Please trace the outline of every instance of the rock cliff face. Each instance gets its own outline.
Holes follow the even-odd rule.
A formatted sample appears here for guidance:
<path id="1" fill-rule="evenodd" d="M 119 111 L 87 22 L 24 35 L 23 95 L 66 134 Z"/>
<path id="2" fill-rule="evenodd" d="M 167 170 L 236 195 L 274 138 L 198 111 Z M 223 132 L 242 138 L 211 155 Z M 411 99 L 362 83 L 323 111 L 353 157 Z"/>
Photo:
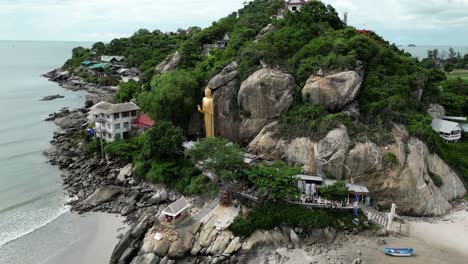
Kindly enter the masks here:
<path id="1" fill-rule="evenodd" d="M 463 183 L 459 178 L 437 155 L 430 152 L 425 144 L 416 138 L 409 138 L 408 134 L 403 127 L 395 126 L 392 132 L 396 141 L 392 145 L 381 147 L 370 141 L 356 144 L 352 147 L 345 126 L 340 127 L 329 132 L 326 137 L 318 142 L 313 142 L 307 138 L 298 138 L 287 141 L 273 136 L 277 123 L 271 123 L 263 129 L 249 145 L 249 151 L 263 156 L 268 159 L 282 159 L 295 166 L 300 166 L 308 173 L 312 175 L 319 175 L 339 179 L 344 179 L 367 186 L 371 192 L 373 199 L 385 205 L 396 203 L 398 212 L 404 214 L 428 216 L 446 214 L 452 207 L 448 201 L 463 196 L 466 192 Z M 433 177 L 441 177 L 442 185 L 438 188 L 434 182 Z"/>
<path id="2" fill-rule="evenodd" d="M 240 127 L 240 140 L 244 142 L 248 142 L 267 124 L 278 117 L 284 112 L 289 109 L 293 102 L 293 91 L 295 83 L 291 75 L 272 69 L 264 68 L 257 71 L 247 78 L 241 85 L 238 95 L 238 103 L 240 108 L 242 119 Z"/>
<path id="3" fill-rule="evenodd" d="M 307 81 L 302 91 L 303 98 L 308 100 L 312 103 L 321 105 L 333 112 L 337 111 L 353 101 L 359 93 L 363 79 L 363 73 L 356 71 L 346 71 L 324 76 L 311 76 Z"/>
<path id="4" fill-rule="evenodd" d="M 215 120 L 215 135 L 223 137 L 235 141 L 239 140 L 238 125 L 239 127 L 240 119 L 239 110 L 237 100 L 237 95 L 239 90 L 240 82 L 238 78 L 237 63 L 233 62 L 225 67 L 222 72 L 215 76 L 209 81 L 208 85 L 213 91 L 215 114 L 214 118 Z"/>
<path id="5" fill-rule="evenodd" d="M 225 67 L 222 72 L 215 76 L 209 81 L 208 85 L 213 91 L 213 95 L 215 103 L 215 132 L 217 136 L 223 137 L 235 141 L 248 142 L 267 124 L 277 118 L 292 105 L 293 97 L 294 80 L 292 76 L 280 71 L 266 68 L 258 70 L 250 76 L 241 84 L 238 75 L 236 62 L 233 62 Z"/>
<path id="6" fill-rule="evenodd" d="M 157 66 L 155 70 L 157 74 L 158 73 L 163 73 L 175 70 L 178 64 L 181 59 L 182 58 L 180 53 L 177 51 L 173 54 L 172 54 L 166 58 L 166 59 Z"/>

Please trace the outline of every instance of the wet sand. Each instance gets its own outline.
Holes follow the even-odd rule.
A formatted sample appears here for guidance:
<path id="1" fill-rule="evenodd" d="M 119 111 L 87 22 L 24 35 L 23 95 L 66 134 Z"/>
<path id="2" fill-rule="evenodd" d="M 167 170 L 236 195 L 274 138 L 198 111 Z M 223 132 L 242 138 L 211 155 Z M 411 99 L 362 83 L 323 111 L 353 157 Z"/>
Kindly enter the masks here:
<path id="1" fill-rule="evenodd" d="M 41 263 L 44 264 L 61 264 L 65 263 L 70 264 L 82 264 L 86 263 L 101 264 L 108 264 L 113 248 L 118 242 L 117 235 L 128 230 L 128 226 L 123 223 L 124 218 L 115 215 L 103 213 L 88 213 L 82 215 L 72 214 L 73 222 L 80 231 L 80 234 L 74 242 L 68 245 L 55 255 Z"/>

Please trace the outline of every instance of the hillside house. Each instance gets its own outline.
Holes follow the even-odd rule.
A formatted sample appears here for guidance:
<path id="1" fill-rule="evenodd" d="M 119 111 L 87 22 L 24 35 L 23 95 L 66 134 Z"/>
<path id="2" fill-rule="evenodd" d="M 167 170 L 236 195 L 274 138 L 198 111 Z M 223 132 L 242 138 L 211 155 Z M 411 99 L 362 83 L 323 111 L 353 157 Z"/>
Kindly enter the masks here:
<path id="1" fill-rule="evenodd" d="M 304 0 L 288 0 L 286 4 L 287 7 L 290 12 L 295 12 L 300 11 L 300 10 L 306 3 L 306 1 Z"/>
<path id="2" fill-rule="evenodd" d="M 432 127 L 445 141 L 450 142 L 458 142 L 461 138 L 463 129 L 461 125 L 458 123 L 441 119 L 432 119 Z"/>
<path id="3" fill-rule="evenodd" d="M 102 137 L 104 140 L 109 142 L 120 139 L 129 138 L 132 127 L 132 123 L 137 119 L 140 108 L 132 102 L 128 103 L 113 104 L 103 101 L 90 108 L 88 119 L 95 122 L 95 133 L 96 137 Z"/>
<path id="4" fill-rule="evenodd" d="M 323 187 L 331 185 L 337 182 L 336 180 L 328 179 L 319 176 L 301 175 L 295 175 L 298 181 L 297 185 L 301 193 L 301 203 L 306 204 L 315 204 L 318 206 L 332 206 L 332 201 L 328 201 L 321 196 L 320 189 Z M 362 202 L 368 204 L 370 200 L 368 197 L 369 191 L 367 187 L 362 185 L 355 184 L 349 183 L 345 183 L 348 188 L 348 196 L 344 202 L 339 207 L 352 207 L 353 202 Z"/>
<path id="5" fill-rule="evenodd" d="M 229 42 L 230 38 L 227 32 L 224 36 L 221 40 L 214 41 L 216 42 L 213 44 L 205 44 L 203 47 L 203 55 L 207 56 L 212 50 L 221 49 L 225 49 L 227 46 Z"/>
<path id="6" fill-rule="evenodd" d="M 111 56 L 103 55 L 105 56 L 101 56 L 100 60 L 103 62 L 115 64 L 116 63 L 122 63 L 124 61 L 125 57 L 123 56 Z"/>

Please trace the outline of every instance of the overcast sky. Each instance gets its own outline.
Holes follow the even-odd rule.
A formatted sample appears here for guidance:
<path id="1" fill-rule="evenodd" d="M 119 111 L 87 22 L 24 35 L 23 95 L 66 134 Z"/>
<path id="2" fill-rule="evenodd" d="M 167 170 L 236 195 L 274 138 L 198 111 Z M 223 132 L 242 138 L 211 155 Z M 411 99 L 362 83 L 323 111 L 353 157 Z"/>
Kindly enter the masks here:
<path id="1" fill-rule="evenodd" d="M 242 7 L 243 0 L 0 0 L 0 39 L 15 40 L 54 40 L 107 41 L 117 37 L 129 36 L 139 28 L 158 29 L 165 31 L 173 31 L 195 25 L 205 27 L 217 20 Z M 438 45 L 468 46 L 468 0 L 323 0 L 335 7 L 342 17 L 344 12 L 349 12 L 349 24 L 358 28 L 374 30 L 388 40 L 397 44 Z"/>

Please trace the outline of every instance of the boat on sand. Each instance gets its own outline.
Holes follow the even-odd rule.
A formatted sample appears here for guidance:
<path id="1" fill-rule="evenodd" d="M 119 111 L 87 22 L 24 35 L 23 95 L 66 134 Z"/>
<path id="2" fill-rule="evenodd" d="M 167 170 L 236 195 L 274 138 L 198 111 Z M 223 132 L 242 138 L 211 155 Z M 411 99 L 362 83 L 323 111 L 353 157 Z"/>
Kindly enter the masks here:
<path id="1" fill-rule="evenodd" d="M 383 250 L 387 255 L 403 257 L 408 257 L 413 255 L 413 249 L 411 248 L 384 248 L 384 250 Z"/>

